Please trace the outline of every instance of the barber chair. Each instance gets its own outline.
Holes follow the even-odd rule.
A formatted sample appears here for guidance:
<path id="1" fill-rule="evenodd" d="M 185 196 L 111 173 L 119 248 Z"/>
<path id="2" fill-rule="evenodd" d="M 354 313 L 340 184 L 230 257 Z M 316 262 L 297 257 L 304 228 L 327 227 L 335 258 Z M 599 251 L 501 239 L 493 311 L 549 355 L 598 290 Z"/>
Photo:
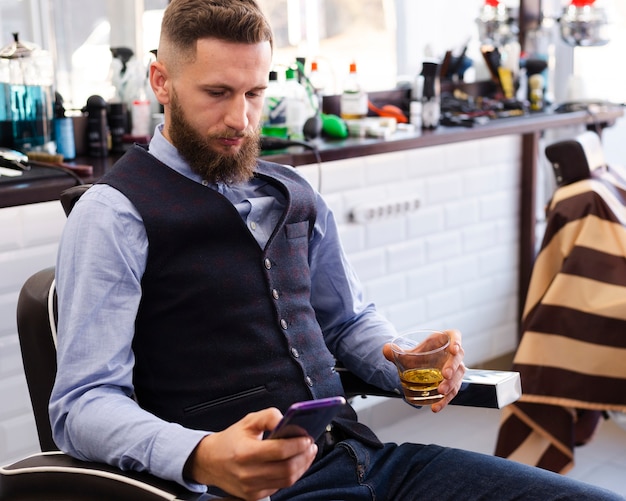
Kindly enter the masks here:
<path id="1" fill-rule="evenodd" d="M 590 178 L 593 171 L 606 166 L 605 156 L 599 135 L 591 130 L 580 134 L 573 139 L 564 140 L 548 145 L 545 150 L 546 157 L 551 163 L 557 184 L 559 187 L 571 184 L 577 181 Z"/>
<path id="2" fill-rule="evenodd" d="M 81 461 L 60 452 L 53 439 L 48 412 L 48 404 L 56 373 L 56 326 L 57 318 L 54 267 L 38 271 L 26 281 L 19 295 L 17 309 L 17 324 L 24 368 L 34 414 L 40 446 L 42 453 L 32 455 L 8 466 L 0 467 L 0 501 L 110 501 L 205 500 L 222 498 L 192 493 L 178 484 L 144 473 L 125 471 L 100 463 Z M 485 407 L 500 407 L 520 398 L 519 377 L 516 373 L 502 371 L 476 371 L 479 383 L 474 379 L 465 381 L 462 390 L 451 403 L 458 405 Z M 400 394 L 382 390 L 366 383 L 342 367 L 337 367 L 348 399 L 373 395 L 399 398 Z M 499 374 L 513 375 L 511 392 L 494 397 L 495 386 L 480 384 L 480 380 Z M 71 211 L 76 201 L 90 185 L 82 185 L 70 189 L 60 197 L 66 215 Z"/>

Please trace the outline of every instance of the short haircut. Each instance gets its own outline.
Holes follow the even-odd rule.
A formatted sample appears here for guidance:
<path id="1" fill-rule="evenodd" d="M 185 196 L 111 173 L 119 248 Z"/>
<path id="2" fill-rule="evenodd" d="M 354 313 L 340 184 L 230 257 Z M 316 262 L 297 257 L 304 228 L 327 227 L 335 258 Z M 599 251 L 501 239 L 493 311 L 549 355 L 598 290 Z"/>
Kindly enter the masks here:
<path id="1" fill-rule="evenodd" d="M 213 38 L 229 42 L 254 44 L 268 41 L 273 49 L 273 37 L 270 25 L 255 0 L 172 0 L 165 11 L 161 28 L 161 37 L 157 57 L 161 59 L 166 59 L 168 63 L 173 64 L 177 61 L 185 63 L 194 61 L 196 51 L 196 43 L 199 39 Z"/>

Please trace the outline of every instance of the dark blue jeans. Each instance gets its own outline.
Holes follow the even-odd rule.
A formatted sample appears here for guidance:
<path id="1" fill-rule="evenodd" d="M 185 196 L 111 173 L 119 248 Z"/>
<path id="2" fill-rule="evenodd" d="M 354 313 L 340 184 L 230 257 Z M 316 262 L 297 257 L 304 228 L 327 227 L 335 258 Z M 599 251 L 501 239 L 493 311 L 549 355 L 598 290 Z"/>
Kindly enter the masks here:
<path id="1" fill-rule="evenodd" d="M 272 501 L 296 500 L 301 501 L 414 501 L 446 500 L 463 501 L 485 500 L 489 501 L 526 500 L 547 501 L 551 500 L 600 501 L 625 499 L 617 494 L 575 481 L 564 476 L 497 457 L 433 445 L 401 444 L 386 444 L 383 449 L 375 449 L 350 439 L 338 443 L 332 451 L 312 465 L 308 472 L 291 487 L 280 491 L 271 497 Z"/>

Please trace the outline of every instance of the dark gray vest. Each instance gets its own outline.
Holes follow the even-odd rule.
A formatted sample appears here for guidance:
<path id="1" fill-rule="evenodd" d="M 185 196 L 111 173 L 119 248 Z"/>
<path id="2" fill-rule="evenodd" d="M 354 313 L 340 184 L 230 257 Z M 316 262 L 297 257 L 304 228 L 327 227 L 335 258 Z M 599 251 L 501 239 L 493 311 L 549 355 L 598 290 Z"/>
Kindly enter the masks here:
<path id="1" fill-rule="evenodd" d="M 251 412 L 274 405 L 283 412 L 295 401 L 344 394 L 340 379 L 334 369 L 334 358 L 326 347 L 310 301 L 310 285 L 308 244 L 315 220 L 315 192 L 296 172 L 278 165 L 260 161 L 255 175 L 271 183 L 286 195 L 287 207 L 265 249 L 261 249 L 232 204 L 218 192 L 190 180 L 162 164 L 137 145 L 127 153 L 101 181 L 119 190 L 132 202 L 142 216 L 149 243 L 147 267 L 142 280 L 143 295 L 137 318 L 133 347 L 136 360 L 134 381 L 137 398 L 141 406 L 164 419 L 189 427 L 207 430 L 221 430 Z M 370 431 L 354 422 L 355 412 L 349 406 L 340 422 L 348 434 L 375 441 Z"/>

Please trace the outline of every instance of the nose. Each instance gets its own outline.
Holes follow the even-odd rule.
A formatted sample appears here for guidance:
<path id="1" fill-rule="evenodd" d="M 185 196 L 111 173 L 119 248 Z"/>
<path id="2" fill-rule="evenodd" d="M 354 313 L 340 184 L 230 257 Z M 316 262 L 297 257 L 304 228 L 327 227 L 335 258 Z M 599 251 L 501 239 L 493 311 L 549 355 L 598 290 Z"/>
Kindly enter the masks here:
<path id="1" fill-rule="evenodd" d="M 229 101 L 224 120 L 225 125 L 234 130 L 241 132 L 245 130 L 248 126 L 249 122 L 247 114 L 248 114 L 248 105 L 246 96 L 233 96 L 233 98 Z"/>

